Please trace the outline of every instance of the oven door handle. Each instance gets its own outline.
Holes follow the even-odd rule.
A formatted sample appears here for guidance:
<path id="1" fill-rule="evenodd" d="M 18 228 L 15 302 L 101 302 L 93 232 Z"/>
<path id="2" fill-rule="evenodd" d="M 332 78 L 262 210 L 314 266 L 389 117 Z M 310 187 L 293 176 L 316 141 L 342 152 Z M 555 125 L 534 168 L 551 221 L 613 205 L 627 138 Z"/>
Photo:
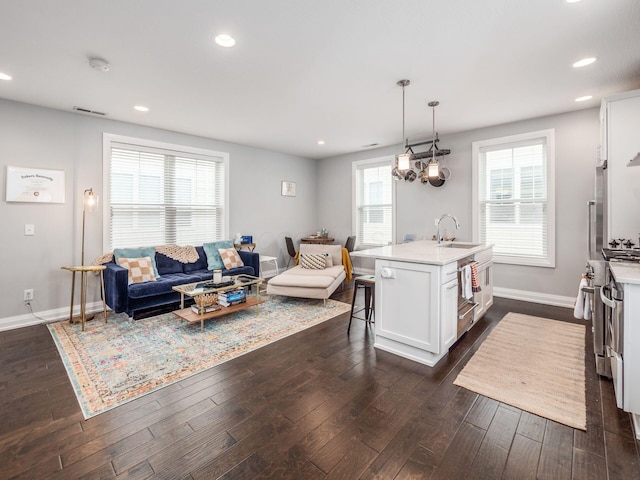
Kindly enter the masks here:
<path id="1" fill-rule="evenodd" d="M 615 309 L 616 303 L 612 300 L 607 297 L 606 296 L 604 292 L 605 287 L 601 287 L 600 290 L 600 297 L 603 303 L 612 309 Z"/>

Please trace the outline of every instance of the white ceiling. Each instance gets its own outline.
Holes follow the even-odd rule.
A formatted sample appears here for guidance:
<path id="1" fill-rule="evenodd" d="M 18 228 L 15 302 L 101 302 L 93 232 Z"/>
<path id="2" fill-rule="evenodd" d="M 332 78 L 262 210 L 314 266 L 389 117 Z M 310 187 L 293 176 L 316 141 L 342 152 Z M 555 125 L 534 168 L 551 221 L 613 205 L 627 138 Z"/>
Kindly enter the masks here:
<path id="1" fill-rule="evenodd" d="M 640 87 L 640 0 L 586 0 L 571 4 L 563 0 L 58 0 L 0 0 L 0 70 L 14 77 L 12 81 L 0 81 L 0 97 L 72 112 L 74 105 L 107 113 L 107 118 L 234 142 L 316 159 L 359 150 L 370 144 L 399 144 L 402 136 L 402 89 L 395 83 L 404 77 L 412 81 L 406 89 L 406 132 L 410 140 L 431 137 L 432 113 L 426 103 L 437 99 L 436 122 L 443 148 L 448 133 L 596 106 L 602 97 Z M 236 37 L 237 45 L 227 50 L 214 44 L 212 36 L 224 32 Z M 111 70 L 105 73 L 88 67 L 88 57 L 99 56 L 110 62 Z M 589 55 L 599 58 L 595 64 L 577 70 L 571 63 Z M 140 113 L 131 108 L 139 103 L 150 107 L 150 112 Z M 590 101 L 576 104 L 575 97 L 593 95 Z M 323 147 L 316 144 L 318 138 L 327 141 Z"/>

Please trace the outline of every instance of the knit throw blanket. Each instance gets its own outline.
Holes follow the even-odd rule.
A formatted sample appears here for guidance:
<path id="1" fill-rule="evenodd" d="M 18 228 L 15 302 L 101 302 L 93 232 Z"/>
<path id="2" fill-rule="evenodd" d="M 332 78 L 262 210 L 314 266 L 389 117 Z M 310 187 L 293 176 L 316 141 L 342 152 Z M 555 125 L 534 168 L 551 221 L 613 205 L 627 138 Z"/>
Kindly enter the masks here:
<path id="1" fill-rule="evenodd" d="M 195 263 L 199 258 L 196 248 L 192 246 L 164 245 L 154 247 L 157 253 L 161 253 L 174 260 L 184 263 Z M 109 252 L 97 258 L 93 261 L 93 265 L 101 265 L 113 261 L 114 257 L 113 252 Z"/>

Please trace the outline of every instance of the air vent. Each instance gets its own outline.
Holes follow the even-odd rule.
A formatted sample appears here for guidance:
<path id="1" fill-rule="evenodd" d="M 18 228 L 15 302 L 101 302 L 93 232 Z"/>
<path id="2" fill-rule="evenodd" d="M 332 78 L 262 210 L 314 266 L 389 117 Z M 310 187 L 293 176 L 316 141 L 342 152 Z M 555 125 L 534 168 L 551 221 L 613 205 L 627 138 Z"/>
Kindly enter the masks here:
<path id="1" fill-rule="evenodd" d="M 369 148 L 374 147 L 380 145 L 377 143 L 374 143 L 365 145 L 361 146 L 364 148 Z"/>
<path id="2" fill-rule="evenodd" d="M 106 116 L 106 113 L 92 110 L 76 106 L 75 107 L 74 105 L 73 110 L 83 113 L 84 113 L 102 116 Z"/>

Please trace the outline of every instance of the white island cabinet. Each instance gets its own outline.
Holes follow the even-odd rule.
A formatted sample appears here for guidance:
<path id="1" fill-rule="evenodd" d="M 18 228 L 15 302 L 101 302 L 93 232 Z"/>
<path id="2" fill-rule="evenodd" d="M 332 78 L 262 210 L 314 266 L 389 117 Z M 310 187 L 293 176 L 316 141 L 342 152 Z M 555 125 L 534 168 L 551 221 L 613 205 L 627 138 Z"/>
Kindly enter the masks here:
<path id="1" fill-rule="evenodd" d="M 640 265 L 623 262 L 611 262 L 609 267 L 616 281 L 622 285 L 624 302 L 621 333 L 622 339 L 622 360 L 617 356 L 611 358 L 612 366 L 618 371 L 614 374 L 615 394 L 618 406 L 632 415 L 636 438 L 640 440 Z"/>
<path id="2" fill-rule="evenodd" d="M 485 268 L 490 268 L 492 246 L 488 246 L 458 242 L 438 244 L 432 241 L 419 241 L 354 252 L 351 255 L 375 259 L 375 347 L 433 367 L 448 351 L 458 338 L 458 302 L 460 289 L 458 273 L 458 259 L 482 259 Z M 486 308 L 492 302 L 492 286 L 488 284 L 482 300 Z M 492 279 L 490 271 L 481 278 L 488 282 Z"/>

